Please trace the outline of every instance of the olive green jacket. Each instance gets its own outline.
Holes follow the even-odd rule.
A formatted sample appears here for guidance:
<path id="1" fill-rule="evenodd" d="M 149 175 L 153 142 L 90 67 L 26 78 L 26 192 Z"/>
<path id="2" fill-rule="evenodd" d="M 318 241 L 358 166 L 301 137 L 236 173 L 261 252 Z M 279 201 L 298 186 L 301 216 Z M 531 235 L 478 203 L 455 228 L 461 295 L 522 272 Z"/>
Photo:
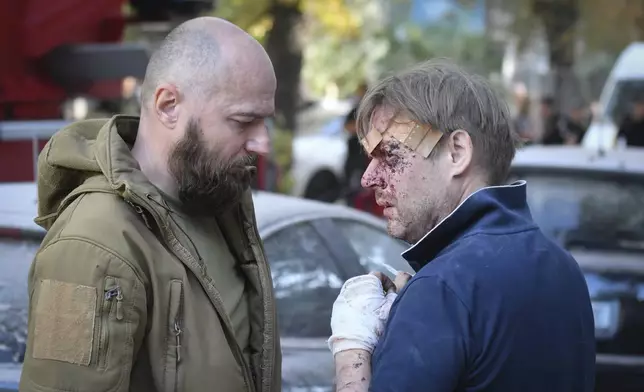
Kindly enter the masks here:
<path id="1" fill-rule="evenodd" d="M 138 127 L 138 117 L 116 116 L 108 120 L 89 120 L 76 123 L 55 134 L 39 157 L 38 170 L 39 224 L 48 231 L 29 273 L 29 326 L 27 348 L 19 391 L 143 391 L 221 391 L 276 392 L 281 390 L 281 355 L 270 272 L 257 231 L 250 189 L 238 207 L 228 212 L 228 227 L 222 227 L 247 279 L 246 289 L 249 303 L 250 342 L 250 363 L 246 363 L 214 282 L 209 276 L 217 276 L 217 271 L 207 271 L 191 241 L 182 232 L 176 220 L 181 218 L 170 214 L 158 190 L 146 179 L 130 152 Z"/>

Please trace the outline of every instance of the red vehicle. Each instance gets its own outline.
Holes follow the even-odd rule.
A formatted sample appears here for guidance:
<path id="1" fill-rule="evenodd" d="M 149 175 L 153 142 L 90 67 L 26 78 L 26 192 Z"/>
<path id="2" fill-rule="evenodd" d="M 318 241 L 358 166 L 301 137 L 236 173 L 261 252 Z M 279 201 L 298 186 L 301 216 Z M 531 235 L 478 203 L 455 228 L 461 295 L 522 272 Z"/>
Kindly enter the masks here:
<path id="1" fill-rule="evenodd" d="M 382 217 L 383 213 L 384 207 L 380 206 L 376 203 L 374 192 L 370 190 L 365 190 L 355 196 L 353 202 L 353 207 L 359 210 L 365 211 L 377 216 Z"/>
<path id="2" fill-rule="evenodd" d="M 148 60 L 148 48 L 142 45 L 122 42 L 125 28 L 128 23 L 139 23 L 177 21 L 194 17 L 215 7 L 212 0 L 5 0 L 0 3 L 0 182 L 25 182 L 34 180 L 37 156 L 51 135 L 63 126 L 63 105 L 69 98 L 84 96 L 111 106 L 116 113 L 122 98 L 122 82 L 125 77 L 143 78 Z M 265 161 L 258 162 L 259 176 L 257 186 L 268 189 Z M 129 8 L 131 16 L 126 16 L 124 8 Z"/>

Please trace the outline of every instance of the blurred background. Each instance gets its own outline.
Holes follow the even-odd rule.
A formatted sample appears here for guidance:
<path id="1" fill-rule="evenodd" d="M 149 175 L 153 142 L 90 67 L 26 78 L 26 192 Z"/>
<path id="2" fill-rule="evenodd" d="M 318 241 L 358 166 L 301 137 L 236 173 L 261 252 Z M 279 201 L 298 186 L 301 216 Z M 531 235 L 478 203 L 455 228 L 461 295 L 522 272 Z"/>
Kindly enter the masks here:
<path id="1" fill-rule="evenodd" d="M 138 112 L 138 89 L 150 53 L 170 29 L 187 19 L 201 15 L 217 15 L 238 24 L 264 44 L 274 63 L 278 79 L 277 114 L 272 125 L 274 153 L 261 165 L 256 187 L 325 200 L 338 200 L 346 156 L 345 117 L 358 101 L 365 88 L 384 75 L 423 60 L 438 57 L 445 57 L 489 78 L 508 101 L 516 120 L 516 128 L 528 143 L 549 142 L 544 100 L 551 112 L 561 115 L 550 127 L 562 122 L 576 131 L 578 137 L 561 141 L 579 144 L 593 119 L 601 116 L 600 94 L 619 55 L 633 43 L 644 39 L 644 0 L 205 0 L 55 0 L 1 0 L 0 11 L 0 182 L 32 181 L 36 155 L 51 134 L 65 121 Z M 310 151 L 322 135 L 329 151 Z M 297 155 L 303 154 L 316 162 L 300 163 Z"/>
<path id="2" fill-rule="evenodd" d="M 73 120 L 139 113 L 139 88 L 151 52 L 175 25 L 201 15 L 216 15 L 239 25 L 263 43 L 275 66 L 278 82 L 275 117 L 267 123 L 273 144 L 270 155 L 258 159 L 254 186 L 258 225 L 273 273 L 282 343 L 284 391 L 333 391 L 333 362 L 325 342 L 331 332 L 328 323 L 333 303 L 345 279 L 374 270 L 410 270 L 399 254 L 409 246 L 389 237 L 371 191 L 361 189 L 358 181 L 368 162 L 355 136 L 355 108 L 368 87 L 387 74 L 431 58 L 444 57 L 488 78 L 508 103 L 513 117 L 513 128 L 524 142 L 513 164 L 511 179 L 528 179 L 528 201 L 535 220 L 546 234 L 570 251 L 583 269 L 593 303 L 598 355 L 598 391 L 644 391 L 644 147 L 644 0 L 0 0 L 0 391 L 16 391 L 26 342 L 28 270 L 45 232 L 33 222 L 37 207 L 36 158 L 52 134 Z"/>

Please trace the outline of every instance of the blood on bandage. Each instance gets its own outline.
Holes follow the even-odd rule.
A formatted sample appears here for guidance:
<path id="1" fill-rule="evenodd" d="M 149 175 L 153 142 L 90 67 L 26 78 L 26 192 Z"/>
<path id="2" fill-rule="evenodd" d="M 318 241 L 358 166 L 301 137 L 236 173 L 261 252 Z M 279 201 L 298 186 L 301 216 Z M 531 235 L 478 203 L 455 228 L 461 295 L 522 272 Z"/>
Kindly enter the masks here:
<path id="1" fill-rule="evenodd" d="M 420 124 L 414 121 L 408 121 L 402 122 L 392 121 L 389 126 L 382 133 L 376 128 L 372 126 L 368 133 L 360 139 L 361 143 L 368 154 L 372 153 L 382 141 L 385 135 L 389 135 L 402 143 L 412 150 L 417 152 L 425 158 L 428 157 L 442 136 L 442 132 L 435 130 L 430 126 Z"/>

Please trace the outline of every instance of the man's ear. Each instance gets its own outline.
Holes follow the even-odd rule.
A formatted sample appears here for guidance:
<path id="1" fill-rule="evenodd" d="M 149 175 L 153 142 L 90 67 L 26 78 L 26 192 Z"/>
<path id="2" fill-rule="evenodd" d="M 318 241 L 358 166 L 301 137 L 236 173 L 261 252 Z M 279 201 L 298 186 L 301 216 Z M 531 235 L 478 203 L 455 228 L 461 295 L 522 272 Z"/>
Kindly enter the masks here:
<path id="1" fill-rule="evenodd" d="M 153 108 L 160 122 L 164 124 L 167 128 L 174 129 L 178 121 L 181 98 L 180 94 L 176 86 L 168 84 L 163 84 L 156 88 L 153 104 Z"/>
<path id="2" fill-rule="evenodd" d="M 473 159 L 473 144 L 470 136 L 465 130 L 457 130 L 450 133 L 447 145 L 449 162 L 451 167 L 453 176 L 457 176 L 461 175 L 466 171 L 467 171 L 471 164 Z"/>

